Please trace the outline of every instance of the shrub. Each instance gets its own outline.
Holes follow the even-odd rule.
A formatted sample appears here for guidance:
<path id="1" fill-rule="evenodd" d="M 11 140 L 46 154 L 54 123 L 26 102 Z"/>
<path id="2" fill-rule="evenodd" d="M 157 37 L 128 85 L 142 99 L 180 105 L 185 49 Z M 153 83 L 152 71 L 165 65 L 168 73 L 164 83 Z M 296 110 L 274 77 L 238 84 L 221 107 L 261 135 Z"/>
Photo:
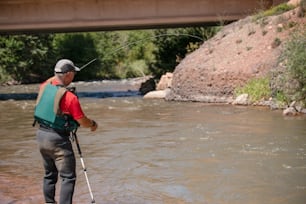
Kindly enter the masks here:
<path id="1" fill-rule="evenodd" d="M 262 14 L 265 16 L 267 16 L 278 15 L 293 9 L 296 8 L 292 5 L 288 5 L 287 3 L 283 3 L 271 8 L 272 9 L 267 10 Z"/>
<path id="2" fill-rule="evenodd" d="M 290 101 L 284 93 L 283 91 L 278 91 L 276 94 L 276 100 L 280 106 L 286 106 L 286 105 L 288 106 L 290 102 Z"/>
<path id="3" fill-rule="evenodd" d="M 271 48 L 276 48 L 277 47 L 281 44 L 281 40 L 279 38 L 275 38 L 271 45 L 273 47 Z"/>
<path id="4" fill-rule="evenodd" d="M 278 15 L 293 9 L 296 7 L 292 5 L 288 5 L 287 3 L 283 3 L 271 8 L 271 9 L 264 11 L 259 12 L 259 13 L 254 16 L 254 20 L 256 21 L 268 16 Z"/>
<path id="5" fill-rule="evenodd" d="M 300 100 L 304 102 L 305 105 L 306 103 L 306 30 L 304 26 L 304 30 L 294 33 L 291 39 L 286 43 L 284 53 L 283 51 L 282 57 L 289 72 L 291 78 L 297 82 L 297 86 L 295 89 L 295 93 L 292 97 L 292 100 Z"/>
<path id="6" fill-rule="evenodd" d="M 304 30 L 302 26 L 294 32 L 291 37 L 288 41 L 284 43 L 282 52 L 280 57 L 278 66 L 274 68 L 271 72 L 271 84 L 272 96 L 276 98 L 280 102 L 285 102 L 287 105 L 294 101 L 300 102 L 300 104 L 306 106 L 306 28 L 304 25 Z"/>
<path id="7" fill-rule="evenodd" d="M 53 34 L 43 34 L 27 35 L 23 34 L 21 35 L 6 35 L 0 36 L 0 79 L 1 83 L 11 80 L 15 81 L 19 83 L 30 83 L 39 82 L 50 75 L 53 71 L 49 67 L 48 65 L 53 57 L 53 51 L 52 46 Z"/>
<path id="8" fill-rule="evenodd" d="M 240 95 L 241 94 L 248 94 L 251 102 L 255 102 L 260 100 L 264 98 L 264 99 L 268 99 L 270 97 L 271 93 L 269 83 L 269 78 L 267 77 L 263 77 L 265 78 L 255 78 L 250 80 L 245 86 L 236 88 L 235 91 L 234 90 L 236 96 Z"/>

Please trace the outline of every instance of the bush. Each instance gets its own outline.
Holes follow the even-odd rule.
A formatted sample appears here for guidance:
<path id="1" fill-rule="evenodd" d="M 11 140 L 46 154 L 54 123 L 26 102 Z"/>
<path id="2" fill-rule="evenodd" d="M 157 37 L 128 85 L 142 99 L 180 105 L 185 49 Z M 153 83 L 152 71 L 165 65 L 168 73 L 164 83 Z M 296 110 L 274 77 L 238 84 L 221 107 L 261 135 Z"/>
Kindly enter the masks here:
<path id="1" fill-rule="evenodd" d="M 288 5 L 287 3 L 282 3 L 284 4 L 280 4 L 264 12 L 264 16 L 267 16 L 278 15 L 293 9 L 296 8 L 292 5 Z"/>
<path id="2" fill-rule="evenodd" d="M 61 58 L 65 58 L 69 59 L 73 61 L 75 65 L 80 67 L 85 64 L 91 60 L 99 57 L 95 44 L 94 39 L 90 33 L 67 33 L 65 34 L 56 34 L 53 42 L 56 52 L 57 59 L 55 61 L 59 60 Z M 99 68 L 99 61 L 97 60 L 77 75 L 76 76 L 76 81 L 81 80 L 88 80 L 95 79 Z"/>
<path id="3" fill-rule="evenodd" d="M 35 35 L 12 35 L 0 36 L 0 79 L 1 83 L 11 80 L 21 83 L 29 83 L 38 82 L 42 80 L 53 72 L 49 67 L 50 61 L 53 57 L 53 52 L 52 45 L 53 35 L 49 34 L 39 34 Z"/>
<path id="4" fill-rule="evenodd" d="M 296 101 L 302 103 L 300 104 L 306 106 L 306 26 L 298 29 L 293 33 L 291 38 L 286 42 L 284 43 L 284 47 L 281 55 L 279 59 L 279 65 L 271 71 L 271 84 L 272 96 L 276 98 L 280 102 L 289 105 L 292 101 Z"/>
<path id="5" fill-rule="evenodd" d="M 156 57 L 156 62 L 150 69 L 156 78 L 160 78 L 164 73 L 174 71 L 175 68 L 186 55 L 196 49 L 206 40 L 212 37 L 216 34 L 218 27 L 193 27 L 195 28 L 189 27 L 191 28 L 166 29 L 161 29 L 155 30 L 155 34 L 154 43 L 158 49 L 154 53 Z"/>
<path id="6" fill-rule="evenodd" d="M 297 82 L 297 86 L 295 88 L 295 94 L 291 96 L 291 100 L 296 100 L 304 102 L 305 105 L 306 103 L 306 27 L 304 27 L 304 29 L 293 34 L 291 40 L 288 41 L 285 46 L 285 49 L 282 55 L 282 59 L 285 63 L 285 65 L 287 68 L 289 72 L 290 76 L 291 79 L 296 81 Z"/>
<path id="7" fill-rule="evenodd" d="M 278 15 L 293 9 L 296 8 L 292 5 L 288 5 L 287 3 L 283 3 L 271 8 L 271 9 L 264 11 L 259 12 L 259 13 L 254 16 L 254 20 L 258 20 L 268 16 Z"/>
<path id="8" fill-rule="evenodd" d="M 251 102 L 255 102 L 260 100 L 263 99 L 268 99 L 271 95 L 270 87 L 269 85 L 269 81 L 268 77 L 264 77 L 266 78 L 259 78 L 251 79 L 246 85 L 242 87 L 236 88 L 234 92 L 236 96 L 243 94 L 248 94 Z"/>

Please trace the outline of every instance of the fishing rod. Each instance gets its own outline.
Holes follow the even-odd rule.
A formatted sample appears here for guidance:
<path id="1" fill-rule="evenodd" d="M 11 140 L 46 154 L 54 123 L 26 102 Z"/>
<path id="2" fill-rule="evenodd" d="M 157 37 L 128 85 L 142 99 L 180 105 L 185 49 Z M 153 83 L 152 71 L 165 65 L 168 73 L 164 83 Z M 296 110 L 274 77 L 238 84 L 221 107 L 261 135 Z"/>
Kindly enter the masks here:
<path id="1" fill-rule="evenodd" d="M 81 150 L 78 140 L 76 133 L 77 129 L 76 130 L 72 132 L 73 140 L 74 138 L 77 147 L 81 162 L 83 170 L 87 184 L 89 191 L 91 199 L 91 203 L 95 204 L 97 202 L 95 202 L 91 187 L 89 181 L 87 173 L 87 168 L 86 170 L 85 164 L 83 159 Z"/>
<path id="2" fill-rule="evenodd" d="M 94 59 L 90 61 L 81 67 L 80 66 L 80 71 L 92 63 L 98 59 L 96 58 L 94 58 Z"/>

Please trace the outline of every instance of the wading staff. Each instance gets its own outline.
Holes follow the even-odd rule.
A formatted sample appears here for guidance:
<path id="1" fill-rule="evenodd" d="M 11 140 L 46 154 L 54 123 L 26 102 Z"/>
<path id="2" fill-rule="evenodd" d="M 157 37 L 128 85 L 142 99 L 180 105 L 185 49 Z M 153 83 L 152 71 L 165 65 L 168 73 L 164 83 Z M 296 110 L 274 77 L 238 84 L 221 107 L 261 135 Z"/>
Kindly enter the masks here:
<path id="1" fill-rule="evenodd" d="M 77 129 L 76 130 L 72 132 L 73 138 L 75 141 L 77 147 L 81 162 L 83 170 L 86 180 L 89 191 L 91 198 L 91 203 L 94 203 L 95 204 L 95 202 L 91 188 L 87 174 L 87 172 L 83 159 L 82 154 L 78 140 L 76 133 Z"/>

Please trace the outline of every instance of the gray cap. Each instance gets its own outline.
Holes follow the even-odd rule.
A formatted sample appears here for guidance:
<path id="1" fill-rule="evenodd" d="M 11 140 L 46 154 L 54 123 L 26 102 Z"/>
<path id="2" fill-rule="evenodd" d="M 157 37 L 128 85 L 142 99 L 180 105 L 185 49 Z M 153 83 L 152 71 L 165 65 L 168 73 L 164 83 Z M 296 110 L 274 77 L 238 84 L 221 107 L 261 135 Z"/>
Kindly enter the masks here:
<path id="1" fill-rule="evenodd" d="M 64 73 L 72 71 L 80 71 L 80 68 L 76 67 L 72 61 L 67 59 L 62 59 L 58 61 L 55 66 L 54 71 L 57 73 Z"/>

